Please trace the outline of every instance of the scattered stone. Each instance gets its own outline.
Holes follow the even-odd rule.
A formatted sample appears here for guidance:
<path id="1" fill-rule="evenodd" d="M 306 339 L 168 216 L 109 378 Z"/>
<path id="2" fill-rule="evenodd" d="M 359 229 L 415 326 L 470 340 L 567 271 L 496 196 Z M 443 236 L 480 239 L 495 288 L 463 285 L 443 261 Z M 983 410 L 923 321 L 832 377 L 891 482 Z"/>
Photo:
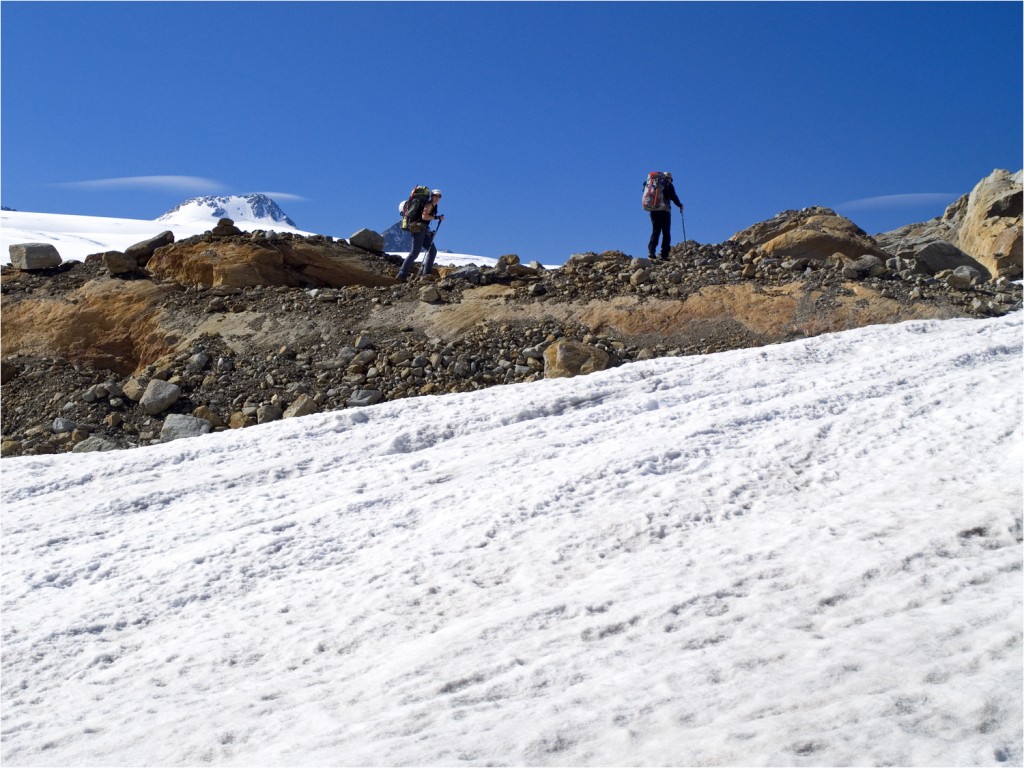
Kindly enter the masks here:
<path id="1" fill-rule="evenodd" d="M 70 433 L 77 428 L 77 424 L 72 420 L 60 417 L 53 421 L 52 426 L 52 431 L 56 434 Z"/>
<path id="2" fill-rule="evenodd" d="M 271 403 L 259 406 L 256 411 L 256 419 L 258 424 L 262 424 L 277 421 L 283 418 L 283 409 L 276 404 Z"/>
<path id="3" fill-rule="evenodd" d="M 347 407 L 363 407 L 373 405 L 379 402 L 383 399 L 383 394 L 378 390 L 356 389 L 346 403 Z"/>
<path id="4" fill-rule="evenodd" d="M 283 418 L 288 418 L 299 417 L 312 414 L 317 412 L 318 408 L 316 401 L 312 398 L 306 395 L 299 395 L 294 402 L 289 407 L 284 410 Z"/>
<path id="5" fill-rule="evenodd" d="M 552 378 L 571 377 L 603 370 L 609 366 L 610 358 L 609 354 L 600 348 L 571 340 L 563 339 L 552 344 L 544 351 L 544 378 Z"/>
<path id="6" fill-rule="evenodd" d="M 872 255 L 864 255 L 859 258 L 851 261 L 846 262 L 842 268 L 842 274 L 844 278 L 855 280 L 861 280 L 871 277 L 878 277 L 886 273 L 887 269 L 881 259 Z"/>
<path id="7" fill-rule="evenodd" d="M 150 415 L 155 415 L 161 413 L 169 408 L 180 398 L 182 391 L 178 385 L 157 379 L 153 379 L 149 383 L 139 401 L 139 405 L 144 412 Z"/>
<path id="8" fill-rule="evenodd" d="M 70 452 L 77 453 L 102 452 L 118 450 L 119 446 L 112 441 L 99 436 L 94 435 L 89 437 L 74 445 Z"/>
<path id="9" fill-rule="evenodd" d="M 427 285 L 419 289 L 419 301 L 429 304 L 437 304 L 442 302 L 442 297 L 436 286 L 432 285 Z"/>

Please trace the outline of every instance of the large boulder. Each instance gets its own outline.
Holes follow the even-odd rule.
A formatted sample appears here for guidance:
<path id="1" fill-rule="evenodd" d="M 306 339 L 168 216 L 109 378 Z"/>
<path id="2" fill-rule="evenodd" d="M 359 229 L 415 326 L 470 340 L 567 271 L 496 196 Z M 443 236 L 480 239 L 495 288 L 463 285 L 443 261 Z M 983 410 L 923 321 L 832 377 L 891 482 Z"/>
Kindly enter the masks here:
<path id="1" fill-rule="evenodd" d="M 934 275 L 945 270 L 954 270 L 960 267 L 968 267 L 976 270 L 986 277 L 992 276 L 990 271 L 981 263 L 963 251 L 951 242 L 934 234 L 923 234 L 919 236 L 908 236 L 885 241 L 881 236 L 878 241 L 884 244 L 888 253 L 897 258 L 914 263 L 914 271 L 921 274 Z"/>
<path id="2" fill-rule="evenodd" d="M 47 269 L 57 267 L 62 264 L 62 259 L 57 250 L 52 244 L 38 243 L 23 243 L 9 245 L 9 253 L 12 266 L 18 269 L 29 271 Z"/>
<path id="3" fill-rule="evenodd" d="M 139 264 L 136 258 L 120 251 L 107 251 L 93 256 L 98 258 L 111 275 L 125 275 L 132 274 L 138 271 Z"/>
<path id="4" fill-rule="evenodd" d="M 164 421 L 159 438 L 161 442 L 167 442 L 179 439 L 194 437 L 209 433 L 213 426 L 208 420 L 185 414 L 169 414 Z"/>
<path id="5" fill-rule="evenodd" d="M 888 254 L 869 236 L 852 222 L 829 208 L 813 206 L 805 209 L 785 211 L 768 220 L 756 224 L 733 235 L 731 240 L 755 248 L 770 257 L 781 259 L 798 259 L 821 264 L 838 254 L 849 260 L 856 260 L 865 255 L 872 255 L 884 259 Z"/>
<path id="6" fill-rule="evenodd" d="M 166 231 L 146 240 L 128 247 L 124 252 L 126 256 L 134 260 L 137 266 L 144 267 L 158 248 L 168 245 L 174 242 L 175 238 L 172 231 Z"/>
<path id="7" fill-rule="evenodd" d="M 385 240 L 382 235 L 372 230 L 366 229 L 361 229 L 347 239 L 350 245 L 372 252 L 383 252 Z"/>

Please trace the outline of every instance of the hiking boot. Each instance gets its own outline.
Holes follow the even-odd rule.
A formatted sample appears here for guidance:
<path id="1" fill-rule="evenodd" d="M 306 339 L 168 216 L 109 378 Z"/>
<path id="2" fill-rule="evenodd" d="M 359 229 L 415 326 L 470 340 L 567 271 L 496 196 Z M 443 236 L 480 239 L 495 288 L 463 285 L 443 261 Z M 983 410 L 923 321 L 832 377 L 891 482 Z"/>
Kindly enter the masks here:
<path id="1" fill-rule="evenodd" d="M 404 283 L 408 280 L 407 276 L 401 274 L 397 274 L 399 275 L 396 275 L 395 280 L 399 283 Z"/>

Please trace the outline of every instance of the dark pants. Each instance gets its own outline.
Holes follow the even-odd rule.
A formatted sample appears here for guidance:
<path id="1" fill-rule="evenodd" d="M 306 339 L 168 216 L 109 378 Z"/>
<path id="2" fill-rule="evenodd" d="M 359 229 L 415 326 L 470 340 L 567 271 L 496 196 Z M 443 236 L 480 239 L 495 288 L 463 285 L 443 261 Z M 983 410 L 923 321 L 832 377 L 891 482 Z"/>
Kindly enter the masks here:
<path id="1" fill-rule="evenodd" d="M 427 251 L 422 268 L 421 274 L 426 275 L 431 274 L 437 251 L 433 243 L 433 232 L 427 229 L 412 233 L 412 249 L 405 259 L 398 273 L 398 277 L 403 278 L 407 277 L 412 269 L 421 251 L 426 247 Z"/>
<path id="2" fill-rule="evenodd" d="M 650 216 L 652 224 L 652 234 L 648 246 L 648 250 L 649 256 L 653 257 L 658 246 L 659 236 L 661 240 L 661 248 L 660 255 L 666 258 L 668 257 L 671 244 L 671 210 L 665 211 L 651 211 Z"/>

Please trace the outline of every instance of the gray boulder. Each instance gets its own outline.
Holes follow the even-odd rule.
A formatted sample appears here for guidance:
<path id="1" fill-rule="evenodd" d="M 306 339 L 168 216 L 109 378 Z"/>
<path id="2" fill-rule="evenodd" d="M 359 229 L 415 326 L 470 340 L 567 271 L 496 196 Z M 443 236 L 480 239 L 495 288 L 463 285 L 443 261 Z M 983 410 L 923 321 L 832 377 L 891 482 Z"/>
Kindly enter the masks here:
<path id="1" fill-rule="evenodd" d="M 176 402 L 180 397 L 182 392 L 180 387 L 165 381 L 155 379 L 150 381 L 138 404 L 146 414 L 155 415 L 164 411 Z"/>
<path id="2" fill-rule="evenodd" d="M 126 256 L 135 261 L 136 265 L 140 267 L 144 267 L 158 248 L 173 243 L 175 239 L 172 231 L 164 231 L 154 237 L 131 246 L 124 252 Z"/>
<path id="3" fill-rule="evenodd" d="M 895 241 L 890 244 L 890 251 L 894 257 L 914 261 L 918 272 L 929 275 L 934 275 L 945 270 L 954 270 L 961 266 L 967 266 L 977 270 L 987 277 L 989 273 L 983 265 L 948 241 L 937 237 L 926 236 L 919 238 L 910 238 L 900 241 Z"/>
<path id="4" fill-rule="evenodd" d="M 944 275 L 945 282 L 949 287 L 959 290 L 965 290 L 971 287 L 975 279 L 981 278 L 982 274 L 979 270 L 966 266 L 960 266 Z"/>
<path id="5" fill-rule="evenodd" d="M 241 229 L 237 227 L 232 219 L 228 218 L 222 218 L 218 220 L 217 225 L 210 230 L 211 234 L 217 237 L 226 237 L 243 234 Z"/>
<path id="6" fill-rule="evenodd" d="M 102 437 L 93 435 L 76 444 L 70 451 L 74 453 L 101 452 L 118 450 L 118 446 L 114 443 Z"/>
<path id="7" fill-rule="evenodd" d="M 363 228 L 348 238 L 349 244 L 363 249 L 368 251 L 379 252 L 383 252 L 385 241 L 383 236 L 375 231 Z"/>
<path id="8" fill-rule="evenodd" d="M 53 245 L 41 243 L 23 243 L 9 245 L 9 253 L 12 266 L 21 270 L 29 271 L 53 268 L 61 265 L 62 259 L 59 253 Z"/>
<path id="9" fill-rule="evenodd" d="M 178 439 L 194 437 L 211 432 L 212 424 L 207 420 L 185 414 L 169 414 L 165 419 L 160 434 L 160 442 L 167 442 Z"/>
<path id="10" fill-rule="evenodd" d="M 888 270 L 880 258 L 872 255 L 864 255 L 857 259 L 845 262 L 842 268 L 842 274 L 844 278 L 851 279 L 864 279 L 868 277 L 876 277 L 883 274 Z"/>
<path id="11" fill-rule="evenodd" d="M 314 399 L 304 394 L 300 394 L 296 399 L 283 413 L 283 418 L 290 418 L 303 416 L 312 414 L 317 412 L 318 406 Z"/>
<path id="12" fill-rule="evenodd" d="M 72 420 L 62 417 L 58 417 L 53 422 L 51 426 L 52 430 L 55 434 L 60 434 L 72 432 L 77 428 L 77 424 Z"/>
<path id="13" fill-rule="evenodd" d="M 138 271 L 138 263 L 135 258 L 119 251 L 108 251 L 99 255 L 103 265 L 111 275 L 128 274 Z"/>
<path id="14" fill-rule="evenodd" d="M 347 407 L 360 407 L 372 405 L 381 401 L 383 396 L 381 392 L 377 390 L 358 389 L 354 391 L 346 403 Z"/>
<path id="15" fill-rule="evenodd" d="M 257 423 L 263 424 L 279 420 L 283 418 L 283 408 L 274 403 L 259 406 L 256 411 Z"/>

